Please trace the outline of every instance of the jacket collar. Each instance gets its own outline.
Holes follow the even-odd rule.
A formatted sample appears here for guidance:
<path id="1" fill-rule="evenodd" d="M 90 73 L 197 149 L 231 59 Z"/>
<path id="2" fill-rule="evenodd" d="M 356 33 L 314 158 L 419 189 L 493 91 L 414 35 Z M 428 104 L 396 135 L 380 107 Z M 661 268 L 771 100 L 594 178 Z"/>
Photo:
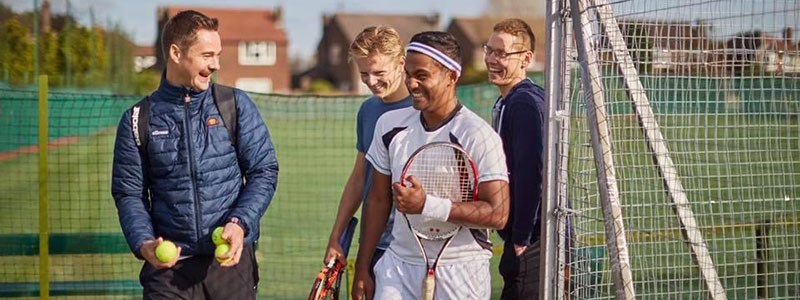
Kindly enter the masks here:
<path id="1" fill-rule="evenodd" d="M 213 83 L 209 85 L 209 88 L 203 91 L 197 92 L 188 87 L 173 85 L 166 80 L 166 70 L 162 74 L 159 87 L 153 94 L 154 98 L 164 101 L 177 104 L 183 104 L 185 100 L 183 99 L 188 95 L 191 99 L 191 104 L 194 106 L 202 101 L 213 87 Z"/>
<path id="2" fill-rule="evenodd" d="M 514 85 L 506 96 L 505 98 L 509 98 L 510 96 L 523 89 L 530 86 L 534 85 L 534 84 L 531 79 L 526 77 L 526 78 Z"/>

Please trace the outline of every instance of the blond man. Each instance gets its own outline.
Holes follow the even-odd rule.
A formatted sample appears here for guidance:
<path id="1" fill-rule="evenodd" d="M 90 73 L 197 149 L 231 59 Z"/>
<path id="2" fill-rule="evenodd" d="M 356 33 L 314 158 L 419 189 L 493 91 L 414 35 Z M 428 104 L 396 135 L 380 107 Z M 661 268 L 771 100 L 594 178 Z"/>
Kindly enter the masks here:
<path id="1" fill-rule="evenodd" d="M 367 206 L 366 198 L 372 181 L 372 165 L 364 158 L 372 142 L 374 131 L 378 118 L 386 112 L 411 106 L 411 99 L 404 85 L 404 50 L 399 35 L 395 29 L 387 26 L 372 26 L 364 29 L 356 38 L 349 48 L 349 59 L 357 64 L 362 82 L 368 87 L 373 95 L 363 102 L 357 114 L 357 139 L 356 144 L 357 154 L 353 169 L 342 194 L 335 222 L 331 232 L 325 257 L 325 263 L 335 258 L 346 264 L 344 255 L 338 241 L 349 221 L 360 205 Z M 375 249 L 371 267 L 382 256 L 391 241 L 391 231 L 394 218 L 392 214 L 388 220 L 388 225 Z"/>

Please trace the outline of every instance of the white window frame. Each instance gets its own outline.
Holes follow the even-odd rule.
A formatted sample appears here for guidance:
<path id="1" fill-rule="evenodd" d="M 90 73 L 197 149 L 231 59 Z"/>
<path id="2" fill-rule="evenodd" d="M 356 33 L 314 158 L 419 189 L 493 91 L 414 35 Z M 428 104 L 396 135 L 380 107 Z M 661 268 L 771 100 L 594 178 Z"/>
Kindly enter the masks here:
<path id="1" fill-rule="evenodd" d="M 239 89 L 250 92 L 263 93 L 271 93 L 273 88 L 271 79 L 266 77 L 242 77 L 236 79 L 235 86 Z"/>
<path id="2" fill-rule="evenodd" d="M 277 47 L 275 42 L 261 41 L 241 41 L 239 44 L 239 64 L 247 66 L 264 66 L 273 65 L 276 63 L 277 51 Z"/>

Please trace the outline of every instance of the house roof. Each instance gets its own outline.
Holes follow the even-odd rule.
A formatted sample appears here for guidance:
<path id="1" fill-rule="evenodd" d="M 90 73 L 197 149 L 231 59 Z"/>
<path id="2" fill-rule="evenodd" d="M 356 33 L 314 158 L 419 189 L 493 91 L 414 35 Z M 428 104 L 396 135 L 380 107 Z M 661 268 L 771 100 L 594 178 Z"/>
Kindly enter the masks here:
<path id="1" fill-rule="evenodd" d="M 280 9 L 276 12 L 270 9 L 258 8 L 227 8 L 184 6 L 168 6 L 159 8 L 159 17 L 165 13 L 169 18 L 184 10 L 194 10 L 215 18 L 219 19 L 219 33 L 223 41 L 230 40 L 238 41 L 245 40 L 253 40 L 284 41 L 288 40 L 285 31 L 282 29 Z"/>
<path id="2" fill-rule="evenodd" d="M 494 17 L 486 16 L 484 17 L 454 17 L 447 29 L 450 30 L 454 27 L 460 28 L 471 42 L 476 45 L 482 44 L 489 38 L 493 31 L 494 25 L 507 18 L 503 17 Z M 545 44 L 546 32 L 546 21 L 543 19 L 525 19 L 526 23 L 530 26 L 536 39 L 536 49 L 543 49 Z"/>
<path id="3" fill-rule="evenodd" d="M 795 44 L 791 41 L 786 40 L 781 38 L 777 38 L 767 37 L 765 43 L 765 49 L 768 50 L 785 53 L 792 55 L 800 55 L 800 44 Z"/>
<path id="4" fill-rule="evenodd" d="M 134 56 L 154 56 L 156 55 L 155 48 L 154 46 L 150 46 L 136 45 L 134 49 Z"/>
<path id="5" fill-rule="evenodd" d="M 336 22 L 341 28 L 349 42 L 353 41 L 358 34 L 366 27 L 376 25 L 387 25 L 397 30 L 402 41 L 409 41 L 414 34 L 425 31 L 434 31 L 439 30 L 439 15 L 404 15 L 360 14 L 348 14 L 338 13 L 331 16 L 323 16 L 331 23 Z"/>

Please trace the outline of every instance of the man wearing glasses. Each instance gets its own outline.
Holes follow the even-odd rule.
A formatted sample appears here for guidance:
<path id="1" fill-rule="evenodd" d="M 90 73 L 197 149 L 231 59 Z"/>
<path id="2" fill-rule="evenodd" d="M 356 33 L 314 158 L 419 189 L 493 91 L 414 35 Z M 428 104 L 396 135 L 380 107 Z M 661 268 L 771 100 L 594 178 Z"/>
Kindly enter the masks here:
<path id="1" fill-rule="evenodd" d="M 506 19 L 495 25 L 491 36 L 483 48 L 485 55 L 484 61 L 488 71 L 488 81 L 498 87 L 500 95 L 492 111 L 492 126 L 502 139 L 509 174 L 510 196 L 510 214 L 504 229 L 497 231 L 505 243 L 499 269 L 504 281 L 501 299 L 539 299 L 539 264 L 540 214 L 542 194 L 544 151 L 544 90 L 526 77 L 526 70 L 533 58 L 535 37 L 529 25 L 519 19 Z"/>

